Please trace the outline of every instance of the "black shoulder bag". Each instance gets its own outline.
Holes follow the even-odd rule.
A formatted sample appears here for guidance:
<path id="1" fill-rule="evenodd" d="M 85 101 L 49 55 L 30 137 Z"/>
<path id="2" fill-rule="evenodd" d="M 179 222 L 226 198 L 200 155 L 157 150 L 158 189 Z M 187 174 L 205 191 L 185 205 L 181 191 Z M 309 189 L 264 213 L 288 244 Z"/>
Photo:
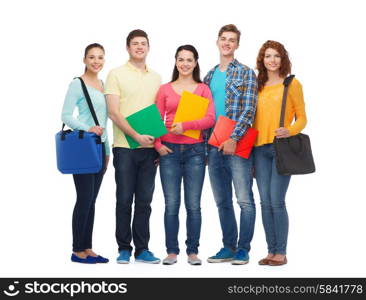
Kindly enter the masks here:
<path id="1" fill-rule="evenodd" d="M 276 165 L 278 173 L 282 175 L 294 175 L 307 174 L 315 172 L 315 166 L 313 158 L 309 136 L 305 134 L 299 133 L 299 134 L 285 138 L 274 138 L 274 145 L 276 156 Z M 284 120 L 286 105 L 288 90 L 290 84 L 295 75 L 289 75 L 284 81 L 284 90 L 282 104 L 280 122 L 280 127 L 284 127 Z"/>

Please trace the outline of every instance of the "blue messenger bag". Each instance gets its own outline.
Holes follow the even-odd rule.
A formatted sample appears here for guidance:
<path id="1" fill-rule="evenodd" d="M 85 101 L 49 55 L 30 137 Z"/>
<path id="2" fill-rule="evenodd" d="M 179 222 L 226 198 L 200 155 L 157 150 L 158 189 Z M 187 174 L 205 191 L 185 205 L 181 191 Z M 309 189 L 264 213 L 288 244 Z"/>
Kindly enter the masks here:
<path id="1" fill-rule="evenodd" d="M 56 145 L 57 167 L 62 174 L 78 174 L 97 173 L 102 169 L 103 161 L 103 156 L 101 137 L 91 132 L 87 132 L 83 130 L 64 130 L 65 125 L 63 122 L 62 129 L 55 136 Z M 92 104 L 88 91 L 82 78 L 78 77 L 81 82 L 82 88 L 92 116 L 96 125 L 100 126 Z"/>

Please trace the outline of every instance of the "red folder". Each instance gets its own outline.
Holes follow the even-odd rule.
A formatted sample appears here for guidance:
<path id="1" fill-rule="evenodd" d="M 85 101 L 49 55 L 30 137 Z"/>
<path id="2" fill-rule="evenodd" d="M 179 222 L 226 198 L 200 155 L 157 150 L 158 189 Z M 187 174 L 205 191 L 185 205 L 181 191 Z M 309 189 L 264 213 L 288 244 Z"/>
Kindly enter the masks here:
<path id="1" fill-rule="evenodd" d="M 236 122 L 224 116 L 219 116 L 213 131 L 208 142 L 211 146 L 219 147 L 225 140 L 229 139 L 235 127 Z M 249 128 L 243 137 L 238 141 L 235 154 L 241 157 L 248 159 L 258 134 L 257 129 Z"/>

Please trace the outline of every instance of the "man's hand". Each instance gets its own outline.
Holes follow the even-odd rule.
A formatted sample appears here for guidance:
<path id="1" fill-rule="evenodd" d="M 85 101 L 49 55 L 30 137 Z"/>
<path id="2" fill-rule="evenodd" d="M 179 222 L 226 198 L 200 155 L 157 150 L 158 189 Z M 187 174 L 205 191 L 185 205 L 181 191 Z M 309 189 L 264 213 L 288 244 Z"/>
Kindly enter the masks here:
<path id="1" fill-rule="evenodd" d="M 237 142 L 234 140 L 230 138 L 224 142 L 220 145 L 218 149 L 219 151 L 223 150 L 224 155 L 233 155 L 235 154 Z"/>
<path id="2" fill-rule="evenodd" d="M 149 135 L 144 135 L 136 134 L 133 138 L 143 147 L 147 147 L 152 145 L 154 141 L 154 137 Z"/>

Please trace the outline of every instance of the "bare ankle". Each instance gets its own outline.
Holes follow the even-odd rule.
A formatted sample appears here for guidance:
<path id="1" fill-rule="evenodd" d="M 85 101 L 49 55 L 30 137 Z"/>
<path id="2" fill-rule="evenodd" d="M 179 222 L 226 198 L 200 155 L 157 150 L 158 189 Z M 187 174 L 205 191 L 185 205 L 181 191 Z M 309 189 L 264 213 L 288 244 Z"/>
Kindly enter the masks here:
<path id="1" fill-rule="evenodd" d="M 169 258 L 177 258 L 177 254 L 173 253 L 171 253 L 166 256 Z"/>
<path id="2" fill-rule="evenodd" d="M 74 251 L 73 253 L 80 258 L 86 258 L 87 256 L 86 252 L 84 251 L 77 251 L 79 252 Z"/>
<path id="3" fill-rule="evenodd" d="M 272 259 L 278 261 L 283 261 L 285 259 L 286 255 L 282 254 L 277 254 L 273 256 Z"/>
<path id="4" fill-rule="evenodd" d="M 84 251 L 87 255 L 96 257 L 98 255 L 91 249 L 85 249 L 85 251 Z"/>

